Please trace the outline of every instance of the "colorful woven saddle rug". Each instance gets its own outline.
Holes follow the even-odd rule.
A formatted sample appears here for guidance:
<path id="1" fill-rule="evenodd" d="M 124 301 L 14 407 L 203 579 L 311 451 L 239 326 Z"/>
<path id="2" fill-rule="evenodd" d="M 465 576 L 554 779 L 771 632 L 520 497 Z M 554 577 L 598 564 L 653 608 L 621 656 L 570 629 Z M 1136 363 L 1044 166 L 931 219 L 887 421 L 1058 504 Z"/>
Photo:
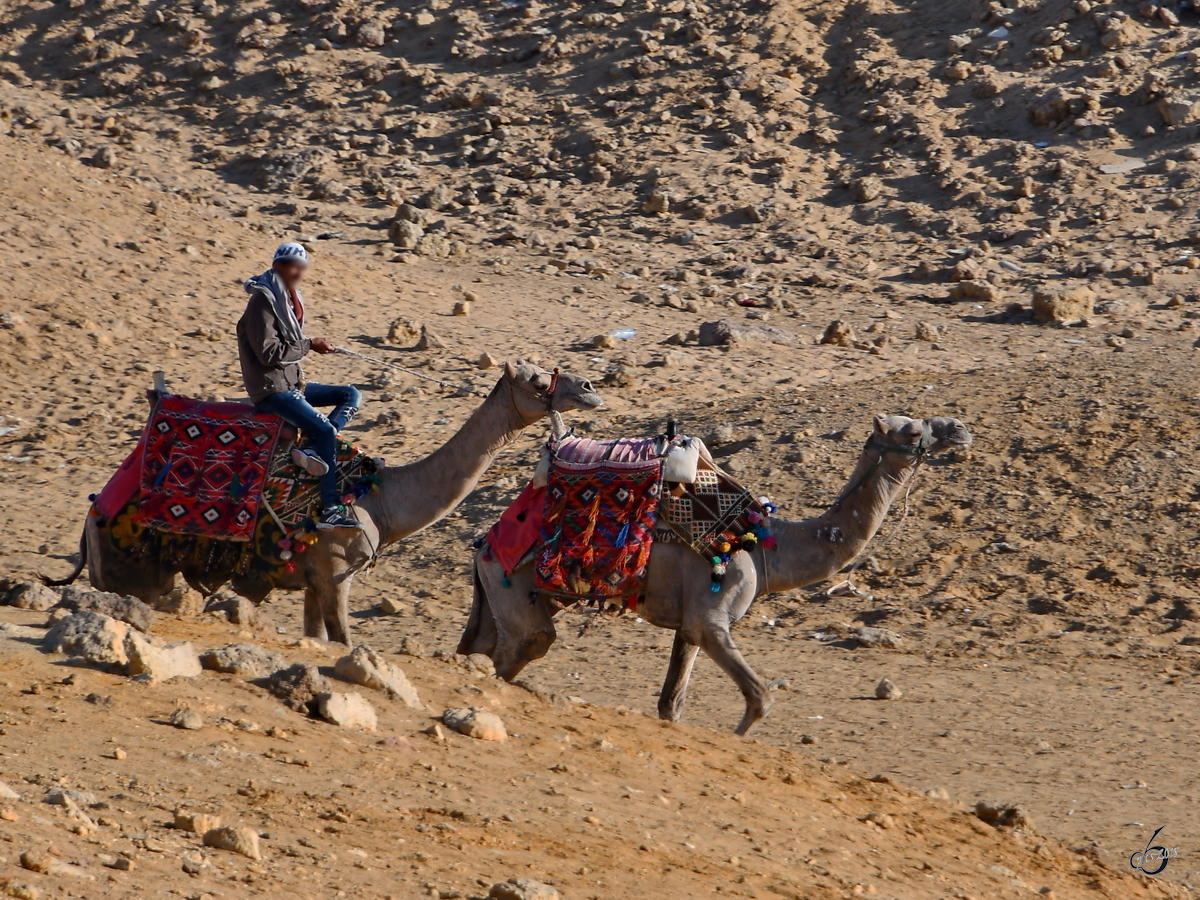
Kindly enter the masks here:
<path id="1" fill-rule="evenodd" d="M 658 506 L 661 498 L 663 459 L 647 447 L 655 442 L 598 442 L 569 438 L 551 441 L 552 457 L 535 560 L 535 589 L 570 601 L 634 606 L 644 589 Z"/>
<path id="2" fill-rule="evenodd" d="M 259 515 L 266 512 L 284 534 L 305 528 L 319 502 L 319 481 L 296 468 L 289 457 L 298 432 L 278 417 L 258 412 L 249 404 L 204 402 L 182 396 L 158 396 L 139 445 L 96 500 L 101 510 L 118 509 L 138 494 L 137 524 L 157 532 L 245 542 L 252 540 Z M 338 450 L 338 485 L 346 503 L 367 493 L 377 479 L 375 460 L 340 440 Z M 136 486 L 129 476 L 134 469 L 141 470 Z"/>
<path id="3" fill-rule="evenodd" d="M 646 566 L 655 540 L 688 545 L 711 562 L 713 591 L 718 591 L 727 565 L 734 552 L 756 548 L 760 540 L 768 549 L 775 545 L 768 528 L 768 516 L 776 509 L 763 498 L 756 500 L 747 489 L 716 467 L 705 450 L 693 466 L 673 466 L 668 460 L 690 443 L 682 437 L 670 442 L 665 439 L 605 441 L 566 438 L 552 448 L 546 486 L 540 486 L 535 478 L 487 534 L 486 558 L 495 558 L 509 574 L 533 555 L 536 589 L 571 601 L 635 606 L 645 587 Z M 665 477 L 682 471 L 690 482 L 663 481 Z"/>

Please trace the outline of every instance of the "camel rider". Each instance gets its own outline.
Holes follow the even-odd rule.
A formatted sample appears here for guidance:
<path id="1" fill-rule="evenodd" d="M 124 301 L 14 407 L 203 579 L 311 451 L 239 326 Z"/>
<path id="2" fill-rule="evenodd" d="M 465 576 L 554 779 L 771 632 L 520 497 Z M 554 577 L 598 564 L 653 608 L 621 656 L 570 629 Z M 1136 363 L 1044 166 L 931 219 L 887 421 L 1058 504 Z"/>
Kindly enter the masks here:
<path id="1" fill-rule="evenodd" d="M 304 334 L 305 305 L 297 288 L 309 265 L 308 253 L 300 243 L 286 242 L 277 249 L 271 269 L 246 281 L 244 287 L 251 298 L 237 326 L 238 347 L 244 384 L 255 407 L 262 412 L 276 415 L 302 430 L 307 444 L 292 450 L 292 460 L 309 474 L 320 477 L 321 512 L 316 522 L 318 529 L 361 528 L 359 521 L 346 515 L 338 494 L 336 479 L 336 437 L 358 410 L 362 397 L 355 387 L 306 383 L 299 363 L 310 350 L 323 354 L 335 352 L 335 344 L 324 338 L 307 338 Z M 334 407 L 328 417 L 315 407 Z"/>

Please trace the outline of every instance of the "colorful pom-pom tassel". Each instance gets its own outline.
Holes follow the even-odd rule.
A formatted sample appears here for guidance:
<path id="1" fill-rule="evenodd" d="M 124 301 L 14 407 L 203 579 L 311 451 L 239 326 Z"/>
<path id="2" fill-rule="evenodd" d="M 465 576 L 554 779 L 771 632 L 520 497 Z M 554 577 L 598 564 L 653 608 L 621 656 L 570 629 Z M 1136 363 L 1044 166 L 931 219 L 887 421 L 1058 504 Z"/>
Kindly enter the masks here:
<path id="1" fill-rule="evenodd" d="M 771 550 L 775 550 L 777 543 L 773 536 L 769 536 L 763 540 L 763 544 L 764 548 Z"/>
<path id="2" fill-rule="evenodd" d="M 279 556 L 282 560 L 286 561 L 291 559 L 293 554 L 291 550 L 280 550 Z"/>
<path id="3" fill-rule="evenodd" d="M 284 567 L 287 572 L 292 573 L 296 571 L 296 566 L 294 562 L 289 561 L 285 563 Z"/>
<path id="4" fill-rule="evenodd" d="M 507 574 L 503 576 L 501 582 L 501 586 L 506 589 L 512 587 L 512 582 Z"/>
<path id="5" fill-rule="evenodd" d="M 713 593 L 719 593 L 721 589 L 721 584 L 715 581 L 710 584 L 710 591 Z"/>
<path id="6" fill-rule="evenodd" d="M 304 541 L 300 541 L 294 544 L 294 552 L 299 553 L 303 553 L 307 550 L 308 544 Z"/>

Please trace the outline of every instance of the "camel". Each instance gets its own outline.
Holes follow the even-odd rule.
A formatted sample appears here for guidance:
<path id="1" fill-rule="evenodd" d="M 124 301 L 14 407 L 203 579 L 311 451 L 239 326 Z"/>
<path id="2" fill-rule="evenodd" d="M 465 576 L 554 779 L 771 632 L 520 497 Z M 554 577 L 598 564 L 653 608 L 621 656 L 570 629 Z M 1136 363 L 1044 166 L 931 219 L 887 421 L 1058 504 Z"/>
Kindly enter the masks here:
<path id="1" fill-rule="evenodd" d="M 271 582 L 240 583 L 235 575 L 230 582 L 235 591 L 257 603 L 275 589 L 304 590 L 304 635 L 349 644 L 349 598 L 354 575 L 383 549 L 432 525 L 453 510 L 472 491 L 497 454 L 525 428 L 553 413 L 597 408 L 604 402 L 587 379 L 565 372 L 555 375 L 519 359 L 516 364 L 506 363 L 503 375 L 492 391 L 455 435 L 427 457 L 407 465 L 382 467 L 378 493 L 367 494 L 353 507 L 364 529 L 323 532 L 295 571 Z M 87 517 L 78 566 L 67 579 L 46 582 L 57 586 L 73 582 L 87 565 L 91 584 L 97 589 L 136 596 L 153 606 L 174 588 L 178 568 L 172 561 L 147 554 L 135 556 L 117 546 L 108 527 L 100 528 L 94 515 Z M 204 593 L 199 573 L 183 570 L 184 579 Z"/>
<path id="2" fill-rule="evenodd" d="M 772 704 L 765 684 L 745 660 L 730 635 L 731 624 L 744 617 L 757 596 L 808 586 L 826 580 L 855 559 L 877 532 L 895 499 L 905 493 L 917 468 L 929 454 L 970 445 L 972 438 L 964 424 L 952 418 L 913 419 L 902 416 L 878 417 L 849 482 L 829 509 L 816 518 L 795 522 L 770 517 L 770 530 L 777 548 L 735 553 L 730 561 L 719 593 L 711 591 L 711 564 L 685 544 L 655 543 L 650 554 L 645 594 L 637 606 L 638 615 L 653 625 L 675 631 L 668 670 L 658 705 L 659 718 L 676 721 L 681 717 L 690 676 L 700 648 L 740 686 L 747 707 L 735 733 L 742 735 L 767 714 Z M 457 653 L 489 655 L 499 676 L 511 682 L 530 662 L 543 657 L 556 637 L 553 618 L 562 605 L 534 592 L 534 567 L 530 561 L 506 577 L 499 564 L 482 550 L 476 555 L 474 601 Z"/>

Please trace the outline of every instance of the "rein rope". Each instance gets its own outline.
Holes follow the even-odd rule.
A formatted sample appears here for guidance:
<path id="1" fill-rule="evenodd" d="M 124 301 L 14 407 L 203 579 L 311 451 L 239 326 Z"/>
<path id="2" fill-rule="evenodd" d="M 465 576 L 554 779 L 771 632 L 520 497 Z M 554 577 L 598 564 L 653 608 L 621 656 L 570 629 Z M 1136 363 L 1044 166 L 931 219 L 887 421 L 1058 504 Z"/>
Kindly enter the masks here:
<path id="1" fill-rule="evenodd" d="M 926 422 L 920 439 L 917 444 L 911 447 L 901 447 L 876 441 L 873 436 L 867 440 L 866 446 L 879 450 L 879 456 L 860 480 L 831 506 L 831 510 L 836 508 L 848 497 L 862 488 L 871 475 L 880 468 L 887 453 L 897 453 L 916 457 L 916 462 L 907 481 L 903 511 L 897 528 L 887 540 L 884 545 L 902 536 L 910 510 L 909 499 L 916 482 L 917 475 L 926 457 L 928 450 L 932 443 L 930 427 Z M 866 551 L 878 533 L 863 546 L 856 560 L 844 579 L 826 590 L 825 595 L 830 596 L 845 589 L 860 597 L 869 596 L 854 584 L 853 577 L 867 558 Z"/>

